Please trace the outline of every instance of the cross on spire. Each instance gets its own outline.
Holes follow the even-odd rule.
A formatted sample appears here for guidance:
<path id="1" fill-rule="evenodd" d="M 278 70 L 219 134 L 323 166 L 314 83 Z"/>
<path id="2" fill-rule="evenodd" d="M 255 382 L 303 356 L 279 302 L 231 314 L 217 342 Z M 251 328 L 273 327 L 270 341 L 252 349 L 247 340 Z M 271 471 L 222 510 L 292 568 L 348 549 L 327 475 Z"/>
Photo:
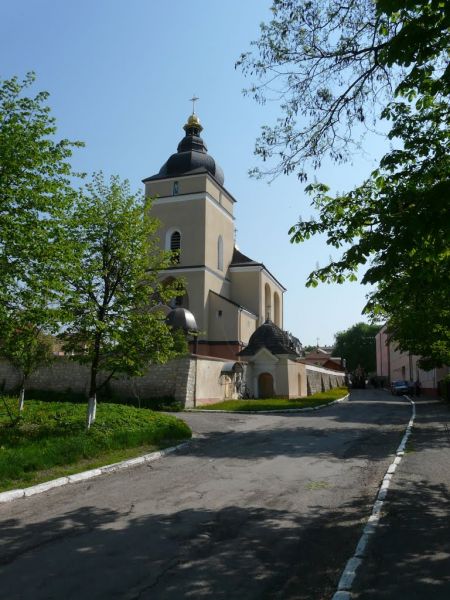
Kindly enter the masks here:
<path id="1" fill-rule="evenodd" d="M 192 107 L 192 114 L 195 114 L 195 103 L 198 99 L 199 101 L 199 97 L 198 97 L 194 94 L 192 98 L 188 100 L 192 101 L 193 106 Z"/>

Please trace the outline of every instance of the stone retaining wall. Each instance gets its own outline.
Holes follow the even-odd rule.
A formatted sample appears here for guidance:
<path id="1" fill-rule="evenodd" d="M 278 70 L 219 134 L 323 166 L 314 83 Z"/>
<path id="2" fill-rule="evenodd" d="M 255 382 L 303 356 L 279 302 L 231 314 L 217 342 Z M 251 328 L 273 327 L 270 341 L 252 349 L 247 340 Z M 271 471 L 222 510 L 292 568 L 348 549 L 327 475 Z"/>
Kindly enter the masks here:
<path id="1" fill-rule="evenodd" d="M 225 387 L 222 382 L 221 373 L 226 360 L 210 357 L 189 355 L 162 365 L 151 365 L 144 376 L 140 377 L 111 379 L 108 385 L 108 391 L 114 396 L 124 398 L 155 398 L 172 397 L 186 408 L 221 400 L 225 398 Z M 79 393 L 87 395 L 89 378 L 89 367 L 59 356 L 51 365 L 40 369 L 31 376 L 27 384 L 28 389 L 47 391 Z M 307 391 L 308 395 L 342 385 L 344 384 L 344 374 L 313 366 L 306 365 Z M 19 374 L 7 361 L 0 361 L 0 388 L 7 392 L 16 389 L 20 382 Z M 98 377 L 101 382 L 107 376 L 103 374 Z"/>

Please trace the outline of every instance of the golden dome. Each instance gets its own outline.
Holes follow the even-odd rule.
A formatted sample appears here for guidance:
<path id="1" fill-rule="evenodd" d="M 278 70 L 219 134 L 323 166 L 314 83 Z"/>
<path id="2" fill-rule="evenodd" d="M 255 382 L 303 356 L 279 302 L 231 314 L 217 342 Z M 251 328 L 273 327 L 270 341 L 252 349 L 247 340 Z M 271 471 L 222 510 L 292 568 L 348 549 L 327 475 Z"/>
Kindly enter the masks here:
<path id="1" fill-rule="evenodd" d="M 189 117 L 187 123 L 189 126 L 196 125 L 200 125 L 200 121 L 198 117 L 195 113 L 192 113 Z"/>
<path id="2" fill-rule="evenodd" d="M 188 118 L 187 122 L 184 126 L 184 130 L 187 132 L 190 130 L 195 130 L 195 135 L 198 135 L 203 129 L 202 125 L 201 125 L 199 117 L 194 113 L 192 113 Z"/>

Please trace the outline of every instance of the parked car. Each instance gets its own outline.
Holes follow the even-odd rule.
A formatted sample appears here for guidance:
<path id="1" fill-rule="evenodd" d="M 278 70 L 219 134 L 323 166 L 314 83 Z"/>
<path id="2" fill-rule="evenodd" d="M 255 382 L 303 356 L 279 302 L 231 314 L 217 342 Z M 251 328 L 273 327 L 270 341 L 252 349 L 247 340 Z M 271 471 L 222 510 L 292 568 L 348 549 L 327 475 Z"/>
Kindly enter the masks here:
<path id="1" fill-rule="evenodd" d="M 414 393 L 414 384 L 404 380 L 397 381 L 393 381 L 391 384 L 391 393 L 395 395 L 402 395 L 410 393 Z"/>

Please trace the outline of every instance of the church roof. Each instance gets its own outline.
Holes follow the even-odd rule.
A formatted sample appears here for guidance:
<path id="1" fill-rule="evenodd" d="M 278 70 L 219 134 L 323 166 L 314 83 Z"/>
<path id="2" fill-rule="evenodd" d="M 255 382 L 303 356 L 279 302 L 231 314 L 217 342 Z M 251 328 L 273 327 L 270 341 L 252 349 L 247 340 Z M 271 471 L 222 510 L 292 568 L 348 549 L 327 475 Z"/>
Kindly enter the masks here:
<path id="1" fill-rule="evenodd" d="M 248 346 L 237 355 L 242 356 L 254 356 L 260 349 L 265 348 L 275 355 L 286 354 L 299 356 L 290 338 L 289 334 L 274 324 L 271 320 L 267 319 L 262 325 L 257 328 L 250 338 Z"/>
<path id="2" fill-rule="evenodd" d="M 203 128 L 197 115 L 192 114 L 184 126 L 185 136 L 178 145 L 177 152 L 171 155 L 161 168 L 158 173 L 143 180 L 144 182 L 178 176 L 206 173 L 211 174 L 222 187 L 224 183 L 224 172 L 212 156 L 207 153 L 207 148 L 200 134 Z"/>
<path id="3" fill-rule="evenodd" d="M 262 265 L 262 263 L 257 262 L 248 257 L 241 252 L 235 246 L 234 249 L 232 259 L 230 266 L 234 266 L 257 265 Z"/>
<path id="4" fill-rule="evenodd" d="M 237 267 L 260 267 L 265 270 L 270 277 L 279 285 L 282 290 L 286 291 L 286 289 L 281 283 L 267 268 L 262 262 L 255 261 L 242 253 L 235 246 L 234 249 L 231 263 L 229 264 L 230 268 Z"/>

